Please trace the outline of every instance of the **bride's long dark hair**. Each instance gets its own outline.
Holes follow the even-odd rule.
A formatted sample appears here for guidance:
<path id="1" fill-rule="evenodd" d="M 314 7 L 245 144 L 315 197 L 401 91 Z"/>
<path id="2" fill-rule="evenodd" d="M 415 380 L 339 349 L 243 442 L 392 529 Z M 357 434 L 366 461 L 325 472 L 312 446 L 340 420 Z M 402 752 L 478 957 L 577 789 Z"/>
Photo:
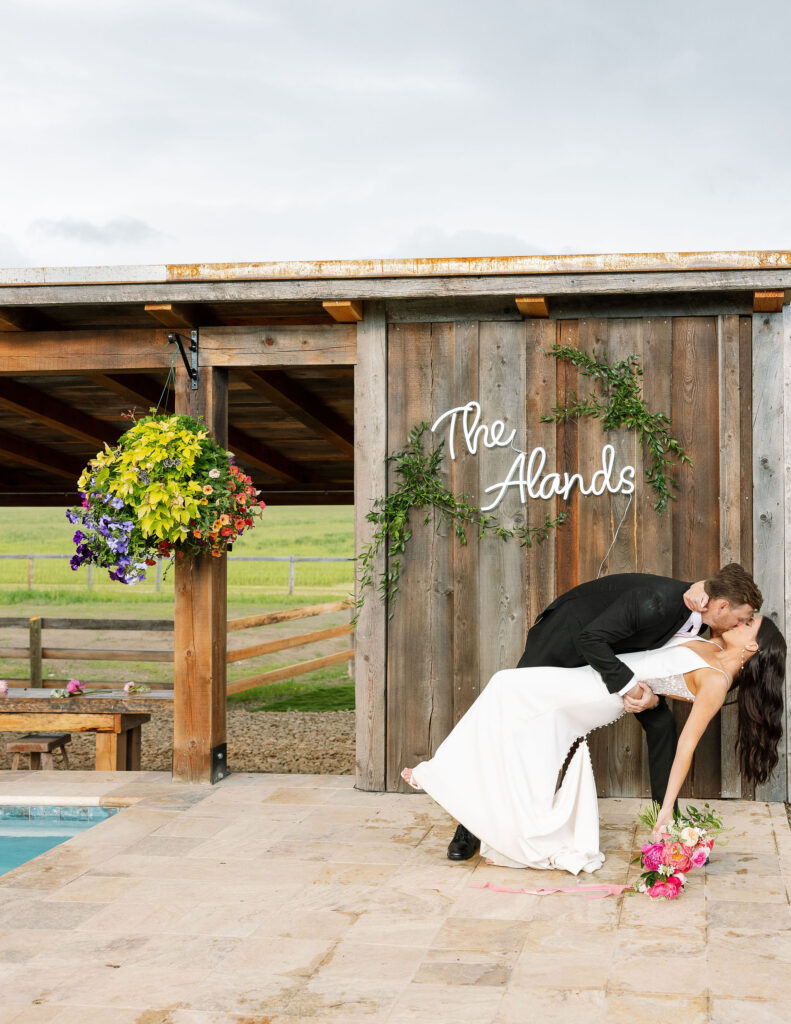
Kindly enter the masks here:
<path id="1" fill-rule="evenodd" d="M 733 679 L 737 690 L 738 721 L 736 747 L 742 773 L 747 779 L 756 783 L 765 783 L 778 762 L 777 748 L 782 735 L 783 695 L 785 672 L 786 642 L 776 625 L 768 616 L 764 616 L 756 637 L 758 649 Z"/>

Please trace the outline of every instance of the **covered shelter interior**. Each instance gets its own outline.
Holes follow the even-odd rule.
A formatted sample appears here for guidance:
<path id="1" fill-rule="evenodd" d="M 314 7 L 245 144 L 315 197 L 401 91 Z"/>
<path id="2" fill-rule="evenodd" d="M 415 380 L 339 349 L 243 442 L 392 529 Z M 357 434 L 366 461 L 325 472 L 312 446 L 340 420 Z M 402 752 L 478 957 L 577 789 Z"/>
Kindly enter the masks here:
<path id="1" fill-rule="evenodd" d="M 26 335 L 56 348 L 67 337 L 110 348 L 144 334 L 158 342 L 165 365 L 129 369 L 104 365 L 99 358 L 95 369 L 53 371 L 28 365 L 16 365 L 14 375 L 0 376 L 0 505 L 68 505 L 76 501 L 76 480 L 87 461 L 105 443 L 111 444 L 129 427 L 131 415 L 139 418 L 153 408 L 173 413 L 175 388 L 171 368 L 181 371 L 183 359 L 177 344 L 166 339 L 177 334 L 188 360 L 193 329 L 209 327 L 312 327 L 336 323 L 319 301 L 297 303 L 245 302 L 204 303 L 189 308 L 175 303 L 85 302 L 0 309 L 0 330 L 10 346 Z M 353 504 L 353 365 L 302 365 L 283 367 L 232 367 L 228 379 L 228 445 L 270 504 Z"/>

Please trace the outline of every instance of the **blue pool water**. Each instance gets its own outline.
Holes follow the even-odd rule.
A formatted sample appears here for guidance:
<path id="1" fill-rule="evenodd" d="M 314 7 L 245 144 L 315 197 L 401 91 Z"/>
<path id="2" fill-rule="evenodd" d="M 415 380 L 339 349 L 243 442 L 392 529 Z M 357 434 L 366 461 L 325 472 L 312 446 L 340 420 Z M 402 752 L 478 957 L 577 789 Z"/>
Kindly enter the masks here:
<path id="1" fill-rule="evenodd" d="M 115 813 L 117 809 L 92 806 L 74 807 L 39 805 L 25 806 L 0 806 L 0 875 L 5 873 L 87 829 Z"/>

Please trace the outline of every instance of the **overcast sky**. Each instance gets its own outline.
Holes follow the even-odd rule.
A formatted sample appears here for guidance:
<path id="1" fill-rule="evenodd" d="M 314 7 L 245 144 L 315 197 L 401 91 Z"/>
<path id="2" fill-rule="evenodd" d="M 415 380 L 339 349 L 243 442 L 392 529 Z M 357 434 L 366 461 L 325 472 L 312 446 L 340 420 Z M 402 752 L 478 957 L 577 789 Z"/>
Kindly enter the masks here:
<path id="1" fill-rule="evenodd" d="M 2 133 L 0 266 L 64 265 L 290 259 L 718 249 L 791 248 L 791 147 L 788 110 L 791 7 L 787 0 L 662 0 L 545 0 L 467 2 L 463 0 L 363 0 L 0 0 L 4 40 L 0 79 Z"/>

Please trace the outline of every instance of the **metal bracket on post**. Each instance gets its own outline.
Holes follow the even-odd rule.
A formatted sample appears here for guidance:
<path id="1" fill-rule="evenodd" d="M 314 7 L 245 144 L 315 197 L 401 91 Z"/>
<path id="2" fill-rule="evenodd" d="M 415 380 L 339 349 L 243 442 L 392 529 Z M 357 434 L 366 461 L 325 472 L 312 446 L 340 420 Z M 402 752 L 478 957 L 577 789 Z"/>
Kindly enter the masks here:
<path id="1" fill-rule="evenodd" d="M 182 336 L 176 332 L 172 332 L 168 334 L 168 342 L 176 344 L 178 348 L 191 383 L 191 390 L 198 390 L 199 382 L 198 359 L 199 346 L 198 341 L 198 331 L 193 329 L 190 333 L 190 358 L 188 361 L 182 341 Z"/>

